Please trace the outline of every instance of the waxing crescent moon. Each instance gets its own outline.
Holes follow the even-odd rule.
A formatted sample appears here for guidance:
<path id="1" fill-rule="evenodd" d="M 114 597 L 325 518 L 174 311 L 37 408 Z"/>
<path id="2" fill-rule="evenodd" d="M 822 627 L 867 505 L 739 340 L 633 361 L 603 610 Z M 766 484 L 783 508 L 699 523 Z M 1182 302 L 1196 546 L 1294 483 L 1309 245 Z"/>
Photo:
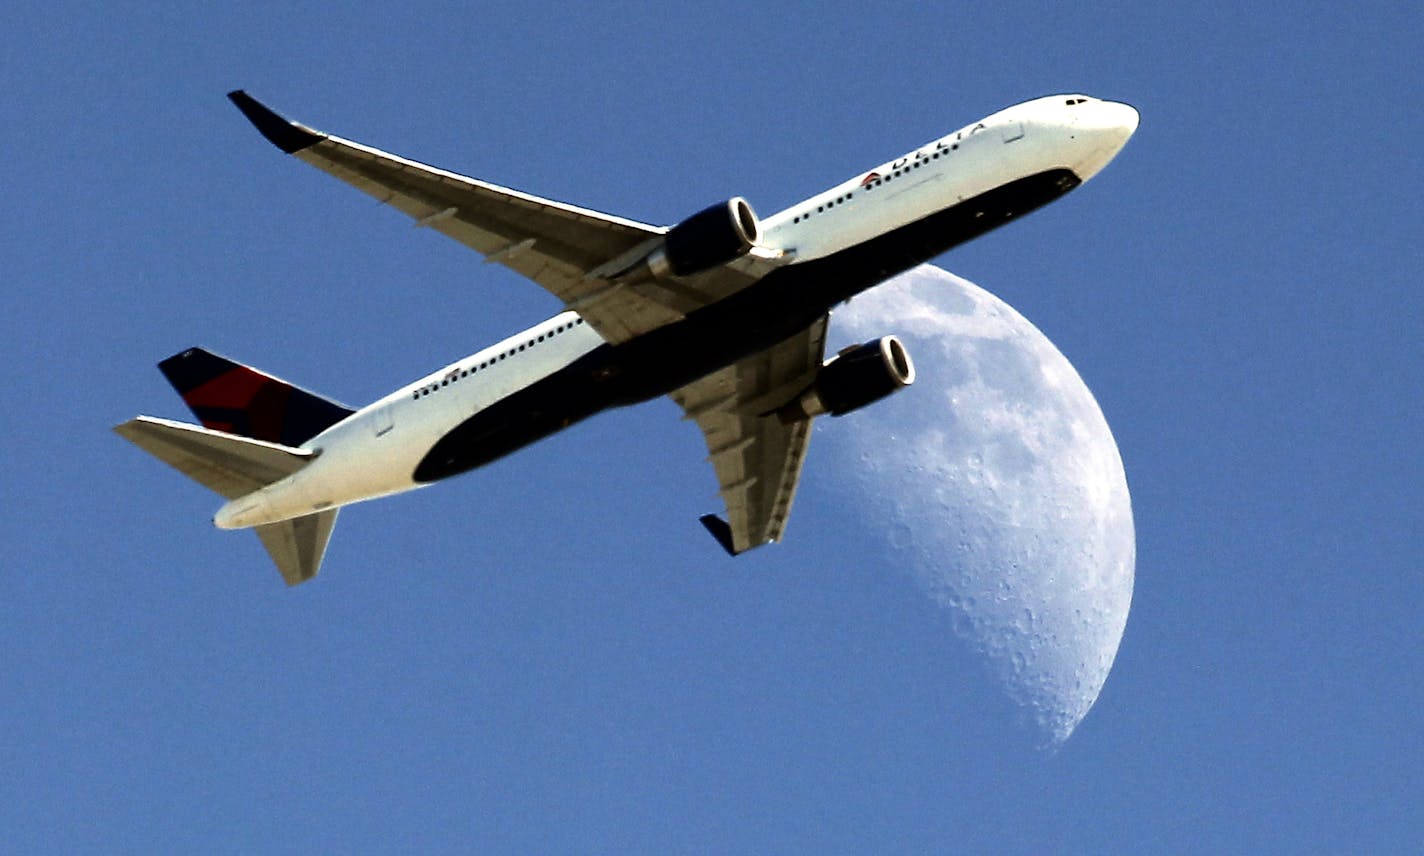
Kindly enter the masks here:
<path id="1" fill-rule="evenodd" d="M 917 382 L 911 388 L 840 420 L 821 420 L 816 435 L 825 455 L 861 482 L 863 492 L 878 499 L 867 512 L 894 552 L 904 554 L 925 592 L 950 613 L 955 633 L 981 657 L 999 684 L 1037 726 L 1047 746 L 1063 743 L 1093 706 L 1112 666 L 1126 623 L 1134 583 L 1135 537 L 1129 494 L 1120 454 L 1099 406 L 1074 368 L 1048 339 L 1012 307 L 972 283 L 932 266 L 921 266 L 861 296 L 835 315 L 835 330 L 858 341 L 896 332 L 916 361 Z"/>

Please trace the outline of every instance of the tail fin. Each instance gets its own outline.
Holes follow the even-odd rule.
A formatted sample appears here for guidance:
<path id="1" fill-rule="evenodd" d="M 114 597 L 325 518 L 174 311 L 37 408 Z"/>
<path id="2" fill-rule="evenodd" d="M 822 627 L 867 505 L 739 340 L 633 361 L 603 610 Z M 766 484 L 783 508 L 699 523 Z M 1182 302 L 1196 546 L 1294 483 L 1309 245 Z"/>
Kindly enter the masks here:
<path id="1" fill-rule="evenodd" d="M 353 410 L 267 374 L 199 348 L 191 348 L 159 362 L 159 368 L 206 428 L 286 446 L 298 446 L 330 426 L 352 414 Z"/>
<path id="2" fill-rule="evenodd" d="M 114 427 L 118 434 L 196 481 L 230 500 L 248 494 L 303 468 L 315 457 L 313 452 L 169 420 L 141 416 Z M 257 527 L 257 533 L 288 585 L 294 585 L 316 576 L 337 517 L 337 509 L 330 509 L 307 516 Z"/>

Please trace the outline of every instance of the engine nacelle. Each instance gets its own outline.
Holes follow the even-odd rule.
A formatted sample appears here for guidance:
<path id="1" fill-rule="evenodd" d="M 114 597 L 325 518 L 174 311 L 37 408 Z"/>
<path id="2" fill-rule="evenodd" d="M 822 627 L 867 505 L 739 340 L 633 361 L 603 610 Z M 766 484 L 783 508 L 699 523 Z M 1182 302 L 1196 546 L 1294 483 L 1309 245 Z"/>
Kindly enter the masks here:
<path id="1" fill-rule="evenodd" d="M 712 206 L 684 220 L 666 234 L 663 244 L 646 259 L 646 266 L 653 276 L 686 276 L 717 267 L 747 254 L 761 239 L 761 225 L 749 203 L 741 197 L 735 197 L 725 202 Z"/>
<path id="2" fill-rule="evenodd" d="M 823 366 L 812 386 L 779 412 L 783 419 L 793 421 L 827 413 L 833 416 L 844 415 L 881 399 L 913 383 L 915 376 L 914 366 L 902 342 L 896 336 L 886 336 L 844 350 Z"/>

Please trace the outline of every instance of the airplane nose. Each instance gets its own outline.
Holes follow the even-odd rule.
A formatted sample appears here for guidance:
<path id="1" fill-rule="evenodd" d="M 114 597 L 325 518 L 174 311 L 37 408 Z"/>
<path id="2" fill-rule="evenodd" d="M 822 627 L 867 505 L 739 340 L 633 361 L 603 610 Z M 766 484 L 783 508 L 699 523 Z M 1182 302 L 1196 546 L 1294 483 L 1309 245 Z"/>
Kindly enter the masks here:
<path id="1" fill-rule="evenodd" d="M 1117 102 L 1104 102 L 1103 106 L 1108 114 L 1106 124 L 1120 130 L 1124 144 L 1136 130 L 1139 124 L 1140 116 L 1137 110 L 1128 104 Z"/>
<path id="2" fill-rule="evenodd" d="M 1085 149 L 1076 171 L 1081 179 L 1086 180 L 1094 175 L 1116 156 L 1137 129 L 1140 117 L 1136 109 L 1124 103 L 1108 101 L 1099 101 L 1091 105 L 1092 109 L 1081 113 L 1076 124 Z"/>
<path id="3" fill-rule="evenodd" d="M 1121 146 L 1131 137 L 1138 127 L 1140 117 L 1136 109 L 1125 103 L 1109 101 L 1101 101 L 1091 104 L 1091 109 L 1080 112 L 1077 124 L 1080 129 L 1104 140 L 1114 142 Z"/>

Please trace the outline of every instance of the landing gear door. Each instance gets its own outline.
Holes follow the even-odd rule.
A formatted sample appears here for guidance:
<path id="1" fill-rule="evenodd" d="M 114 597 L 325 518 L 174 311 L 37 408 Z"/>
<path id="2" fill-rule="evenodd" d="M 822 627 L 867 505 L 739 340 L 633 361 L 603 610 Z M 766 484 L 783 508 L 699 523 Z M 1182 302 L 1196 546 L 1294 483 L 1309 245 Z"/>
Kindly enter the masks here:
<path id="1" fill-rule="evenodd" d="M 1011 143 L 1022 139 L 1025 135 L 1025 131 L 1023 123 L 1018 121 L 1007 121 L 1001 128 L 1002 139 L 1004 143 Z"/>

